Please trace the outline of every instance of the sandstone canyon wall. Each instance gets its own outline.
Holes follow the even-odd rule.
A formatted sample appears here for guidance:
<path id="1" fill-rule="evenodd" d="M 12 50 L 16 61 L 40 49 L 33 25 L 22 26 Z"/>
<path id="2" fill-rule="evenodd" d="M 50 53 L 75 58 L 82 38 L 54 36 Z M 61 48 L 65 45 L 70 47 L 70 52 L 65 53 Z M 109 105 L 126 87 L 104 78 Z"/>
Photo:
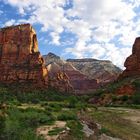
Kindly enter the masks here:
<path id="1" fill-rule="evenodd" d="M 38 50 L 38 46 L 36 34 L 34 30 L 30 24 L 22 24 L 24 25 L 20 25 L 8 27 L 0 29 L 0 78 L 0 82 L 3 83 L 12 83 L 16 82 L 21 83 L 27 83 L 29 82 L 39 86 L 43 86 L 43 85 L 47 86 L 47 70 L 44 64 L 44 61 Z"/>
<path id="2" fill-rule="evenodd" d="M 53 77 L 49 79 L 51 79 L 52 80 L 54 76 L 52 75 L 60 75 L 58 74 L 62 72 L 66 74 L 65 75 L 66 79 L 68 79 L 69 83 L 70 84 L 72 89 L 75 94 L 82 94 L 89 93 L 99 88 L 99 84 L 98 84 L 96 79 L 89 78 L 74 67 L 71 63 L 66 61 L 62 59 L 58 56 L 52 53 L 48 53 L 48 55 L 43 56 L 47 67 L 48 69 L 49 77 Z"/>
<path id="3" fill-rule="evenodd" d="M 88 59 L 68 59 L 67 62 L 69 62 L 78 70 L 84 74 L 88 76 L 88 78 L 96 79 L 101 85 L 102 85 L 115 81 L 119 75 L 122 71 L 121 69 L 116 66 L 110 61 L 106 60 L 102 60 L 92 59 L 86 58 Z"/>
<path id="4" fill-rule="evenodd" d="M 38 49 L 38 45 L 37 38 L 35 31 L 30 24 L 21 24 L 23 25 L 12 26 L 0 29 L 0 79 L 0 83 L 8 84 L 15 83 L 28 84 L 26 85 L 30 84 L 33 87 L 39 88 L 43 88 L 48 89 L 46 88 L 52 87 L 61 91 L 64 92 L 64 91 L 71 92 L 72 88 L 67 77 L 64 72 L 60 72 L 52 77 L 51 76 L 52 80 L 48 75 L 48 70 L 44 62 L 44 60 L 40 53 Z"/>
<path id="5" fill-rule="evenodd" d="M 126 68 L 123 72 L 119 77 L 119 78 L 123 78 L 135 76 L 140 76 L 140 37 L 138 37 L 137 39 L 136 37 L 134 44 L 133 43 L 132 53 L 126 60 L 124 64 L 124 65 Z"/>

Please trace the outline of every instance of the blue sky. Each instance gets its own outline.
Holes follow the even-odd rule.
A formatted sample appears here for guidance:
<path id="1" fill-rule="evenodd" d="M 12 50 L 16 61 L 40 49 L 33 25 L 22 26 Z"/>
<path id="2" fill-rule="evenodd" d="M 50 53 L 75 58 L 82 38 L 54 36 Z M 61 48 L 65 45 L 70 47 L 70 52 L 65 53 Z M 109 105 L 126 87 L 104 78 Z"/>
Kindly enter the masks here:
<path id="1" fill-rule="evenodd" d="M 31 23 L 35 29 L 38 37 L 39 47 L 41 54 L 47 54 L 48 52 L 52 52 L 57 54 L 64 58 L 92 58 L 110 60 L 119 67 L 123 68 L 123 64 L 127 56 L 129 56 L 131 53 L 132 46 L 136 37 L 140 36 L 140 0 L 0 0 L 0 27 L 2 27 L 24 23 Z"/>

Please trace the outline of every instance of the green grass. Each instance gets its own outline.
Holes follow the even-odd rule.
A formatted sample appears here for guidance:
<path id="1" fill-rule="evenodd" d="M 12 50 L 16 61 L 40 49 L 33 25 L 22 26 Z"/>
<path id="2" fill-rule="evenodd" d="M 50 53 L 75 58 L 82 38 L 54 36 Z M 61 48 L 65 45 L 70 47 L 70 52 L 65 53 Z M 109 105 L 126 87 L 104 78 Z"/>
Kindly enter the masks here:
<path id="1" fill-rule="evenodd" d="M 23 140 L 24 137 L 24 140 L 39 140 L 42 138 L 37 137 L 35 133 L 35 129 L 41 125 L 49 125 L 54 123 L 55 119 L 52 115 L 53 114 L 49 114 L 45 111 L 33 108 L 21 109 L 20 109 L 16 107 L 11 107 L 5 112 L 6 114 L 5 120 L 4 124 L 1 124 L 3 129 L 3 133 L 0 136 L 1 139 L 8 140 Z"/>
<path id="2" fill-rule="evenodd" d="M 122 111 L 116 110 L 118 109 L 112 110 L 108 108 L 100 108 L 99 111 L 95 111 L 95 113 L 93 109 L 93 112 L 91 114 L 94 120 L 102 125 L 103 129 L 102 127 L 101 132 L 107 133 L 108 134 L 112 136 L 121 138 L 125 140 L 133 140 L 131 139 L 139 140 L 140 138 L 140 127 L 139 127 L 135 125 L 130 121 L 123 118 L 125 117 L 122 116 L 127 115 Z"/>
<path id="3" fill-rule="evenodd" d="M 52 131 L 51 129 L 48 133 L 49 136 L 57 135 L 64 130 L 66 129 L 64 128 L 58 128 L 56 127 L 55 129 L 54 127 Z"/>
<path id="4" fill-rule="evenodd" d="M 82 139 L 84 136 L 83 130 L 82 132 L 83 127 L 79 121 L 73 120 L 69 120 L 71 121 L 67 121 L 67 127 L 71 128 L 70 129 L 70 133 L 75 139 L 82 140 Z"/>
<path id="5" fill-rule="evenodd" d="M 70 111 L 64 111 L 58 115 L 57 118 L 57 119 L 62 121 L 73 120 L 77 120 L 78 119 L 76 114 L 74 112 Z"/>
<path id="6" fill-rule="evenodd" d="M 36 136 L 36 129 L 41 126 L 47 125 L 51 125 L 57 120 L 66 121 L 66 126 L 70 128 L 70 135 L 75 139 L 79 139 L 79 140 L 83 139 L 84 135 L 82 131 L 83 127 L 78 119 L 77 114 L 81 110 L 93 117 L 93 121 L 95 120 L 102 125 L 102 130 L 101 128 L 100 133 L 105 133 L 112 136 L 119 137 L 125 140 L 129 140 L 133 139 L 138 140 L 140 139 L 140 128 L 132 123 L 128 120 L 124 119 L 124 115 L 130 115 L 118 110 L 113 110 L 109 107 L 103 108 L 98 107 L 98 110 L 96 106 L 86 103 L 93 95 L 81 96 L 71 96 L 67 94 L 63 94 L 57 91 L 53 90 L 36 90 L 30 91 L 24 92 L 26 91 L 20 91 L 19 88 L 13 87 L 0 86 L 0 102 L 5 103 L 9 107 L 6 109 L 0 109 L 0 140 L 42 140 L 43 138 Z M 49 131 L 50 136 L 59 134 L 65 128 L 55 128 Z M 120 106 L 131 108 L 140 108 L 139 105 L 132 104 L 128 105 L 129 104 L 124 104 Z M 99 98 L 104 96 L 104 89 L 97 92 L 94 96 Z M 118 100 L 125 101 L 131 100 L 126 96 L 122 96 L 120 100 L 119 98 L 113 97 L 115 101 Z M 113 86 L 115 87 L 110 87 L 110 91 L 120 86 L 120 82 Z M 139 82 L 135 82 L 135 83 L 138 89 Z M 139 99 L 137 94 L 135 98 L 135 100 Z M 88 110 L 92 110 L 89 113 Z"/>

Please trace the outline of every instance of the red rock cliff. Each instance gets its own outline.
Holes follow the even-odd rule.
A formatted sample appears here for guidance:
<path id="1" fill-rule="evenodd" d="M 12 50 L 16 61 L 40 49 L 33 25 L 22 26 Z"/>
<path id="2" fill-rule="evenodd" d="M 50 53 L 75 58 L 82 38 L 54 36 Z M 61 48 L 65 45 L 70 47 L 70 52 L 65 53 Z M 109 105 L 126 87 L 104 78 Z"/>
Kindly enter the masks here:
<path id="1" fill-rule="evenodd" d="M 140 37 L 136 38 L 136 39 L 133 46 L 132 53 L 126 60 L 124 64 L 124 65 L 126 68 L 120 76 L 120 78 L 128 77 L 133 76 L 140 76 Z"/>
<path id="2" fill-rule="evenodd" d="M 23 25 L 13 26 L 0 29 L 0 78 L 0 82 L 3 83 L 15 83 L 13 82 L 27 83 L 29 82 L 39 86 L 45 85 L 46 87 L 47 83 L 47 70 L 44 64 L 44 61 L 38 50 L 38 46 L 36 34 L 34 30 L 30 24 L 25 24 Z"/>

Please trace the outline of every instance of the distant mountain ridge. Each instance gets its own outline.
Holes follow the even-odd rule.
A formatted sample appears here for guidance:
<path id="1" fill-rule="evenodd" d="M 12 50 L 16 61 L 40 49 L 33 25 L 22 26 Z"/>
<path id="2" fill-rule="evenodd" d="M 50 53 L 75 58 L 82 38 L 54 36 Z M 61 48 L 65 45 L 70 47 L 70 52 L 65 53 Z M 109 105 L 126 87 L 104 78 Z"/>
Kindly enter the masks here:
<path id="1" fill-rule="evenodd" d="M 48 53 L 48 55 L 43 56 L 48 70 L 50 76 L 53 75 L 58 75 L 56 74 L 60 72 L 60 71 L 67 75 L 68 78 L 71 85 L 72 86 L 75 93 L 80 93 L 80 94 L 89 92 L 95 90 L 99 87 L 99 84 L 98 84 L 96 79 L 88 78 L 87 75 L 84 74 L 75 68 L 71 63 L 66 61 L 62 59 L 58 56 L 52 53 Z M 50 68 L 51 66 L 51 70 Z M 51 78 L 52 80 L 52 77 Z"/>
<path id="2" fill-rule="evenodd" d="M 47 65 L 52 62 L 54 62 L 61 66 L 62 66 L 67 63 L 71 64 L 75 70 L 77 70 L 81 73 L 85 75 L 90 79 L 94 79 L 98 80 L 99 83 L 106 83 L 114 81 L 119 75 L 122 71 L 119 67 L 115 66 L 111 61 L 107 60 L 99 60 L 90 58 L 78 59 L 70 59 L 64 60 L 58 56 L 52 53 L 48 53 L 48 55 L 44 55 L 43 57 L 45 60 L 46 65 Z"/>
<path id="3" fill-rule="evenodd" d="M 67 59 L 67 62 L 70 62 L 75 68 L 79 70 L 84 74 L 88 76 L 90 79 L 91 77 L 98 80 L 99 82 L 106 83 L 113 81 L 117 78 L 122 71 L 121 69 L 114 65 L 111 61 L 107 60 L 100 60 L 88 58 L 84 58 L 86 59 Z"/>

